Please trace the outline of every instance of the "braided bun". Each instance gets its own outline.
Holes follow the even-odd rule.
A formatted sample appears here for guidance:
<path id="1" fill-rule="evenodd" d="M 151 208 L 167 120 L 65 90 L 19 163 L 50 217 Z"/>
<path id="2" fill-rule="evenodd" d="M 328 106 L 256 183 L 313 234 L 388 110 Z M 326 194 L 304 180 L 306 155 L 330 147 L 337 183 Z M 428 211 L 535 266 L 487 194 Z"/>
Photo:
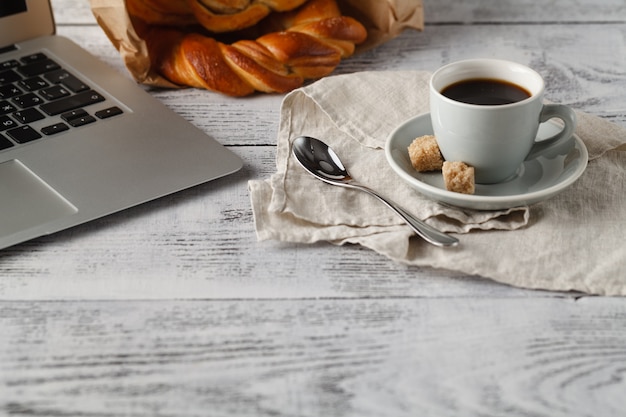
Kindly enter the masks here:
<path id="1" fill-rule="evenodd" d="M 155 25 L 166 25 L 179 26 L 192 25 L 197 23 L 196 19 L 191 9 L 187 0 L 178 1 L 172 0 L 126 0 L 126 7 L 130 15 L 148 24 Z"/>
<path id="2" fill-rule="evenodd" d="M 203 88 L 234 96 L 243 96 L 251 94 L 255 91 L 284 93 L 301 86 L 306 79 L 317 79 L 329 74 L 336 68 L 342 58 L 352 55 L 356 44 L 363 42 L 367 36 L 365 28 L 357 21 L 349 17 L 342 16 L 335 0 L 310 0 L 291 12 L 273 13 L 252 29 L 264 33 L 255 40 L 240 39 L 228 44 L 196 31 L 187 32 L 180 29 L 160 25 L 177 25 L 174 20 L 182 21 L 185 13 L 168 13 L 164 11 L 168 4 L 177 2 L 165 0 L 127 0 L 128 11 L 148 24 L 134 25 L 143 28 L 137 31 L 146 42 L 154 68 L 169 81 L 181 85 Z M 274 10 L 299 4 L 305 0 L 266 0 L 262 1 L 238 0 L 188 0 L 187 5 L 192 9 L 201 2 L 205 8 L 210 3 L 248 3 L 252 6 L 261 4 Z M 199 18 L 195 20 L 204 26 L 207 20 Z M 157 10 L 165 15 L 160 21 Z M 236 13 L 225 16 L 240 16 Z M 235 34 L 241 36 L 242 32 Z"/>
<path id="3" fill-rule="evenodd" d="M 292 10 L 304 4 L 307 0 L 127 0 L 127 8 L 130 14 L 150 24 L 173 25 L 184 25 L 199 23 L 211 32 L 218 33 L 230 32 L 243 29 L 254 25 L 274 11 L 279 12 Z"/>
<path id="4" fill-rule="evenodd" d="M 217 33 L 229 32 L 253 26 L 274 11 L 280 12 L 292 10 L 304 4 L 307 0 L 191 0 L 189 4 L 195 16 L 198 20 L 200 24 L 210 31 Z"/>

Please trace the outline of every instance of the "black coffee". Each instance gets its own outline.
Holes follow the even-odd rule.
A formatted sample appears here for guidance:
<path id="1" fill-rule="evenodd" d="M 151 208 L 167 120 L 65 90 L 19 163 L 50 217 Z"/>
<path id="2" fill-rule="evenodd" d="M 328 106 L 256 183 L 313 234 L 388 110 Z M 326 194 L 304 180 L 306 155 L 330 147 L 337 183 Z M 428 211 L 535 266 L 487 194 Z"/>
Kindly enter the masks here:
<path id="1" fill-rule="evenodd" d="M 442 90 L 441 94 L 453 100 L 469 104 L 484 105 L 501 105 L 513 103 L 529 98 L 531 95 L 527 90 L 515 84 L 504 81 L 493 79 L 469 79 L 449 85 Z"/>

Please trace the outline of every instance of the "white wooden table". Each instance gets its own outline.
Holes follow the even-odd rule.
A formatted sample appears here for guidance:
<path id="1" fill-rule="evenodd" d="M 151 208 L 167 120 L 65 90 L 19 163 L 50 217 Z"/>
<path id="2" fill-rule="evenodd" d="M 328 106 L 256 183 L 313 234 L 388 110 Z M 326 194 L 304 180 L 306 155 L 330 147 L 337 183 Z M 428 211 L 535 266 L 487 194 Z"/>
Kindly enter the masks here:
<path id="1" fill-rule="evenodd" d="M 0 416 L 521 416 L 624 416 L 626 412 L 626 299 L 524 290 L 500 285 L 478 277 L 398 265 L 362 247 L 257 242 L 247 188 L 247 180 L 268 178 L 274 171 L 275 140 L 281 96 L 260 96 L 235 100 L 201 90 L 152 91 L 164 103 L 244 158 L 246 167 L 235 175 L 63 232 L 0 251 Z M 523 62 L 537 69 L 548 81 L 548 98 L 626 126 L 626 0 L 534 1 L 425 0 L 426 29 L 423 33 L 407 32 L 389 43 L 343 62 L 336 74 L 365 70 L 412 69 L 431 71 L 449 61 L 478 56 L 497 57 Z M 87 0 L 53 0 L 59 33 L 69 37 L 126 74 L 119 56 L 93 19 Z"/>

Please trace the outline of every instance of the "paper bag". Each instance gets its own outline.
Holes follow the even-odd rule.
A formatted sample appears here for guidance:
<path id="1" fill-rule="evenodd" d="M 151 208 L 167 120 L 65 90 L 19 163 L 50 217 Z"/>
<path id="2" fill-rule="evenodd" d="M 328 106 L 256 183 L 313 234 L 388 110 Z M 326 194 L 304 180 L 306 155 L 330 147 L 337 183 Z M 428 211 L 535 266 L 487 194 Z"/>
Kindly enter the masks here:
<path id="1" fill-rule="evenodd" d="M 97 21 L 120 54 L 130 73 L 137 82 L 148 85 L 167 87 L 179 87 L 166 80 L 151 68 L 151 62 L 145 42 L 138 35 L 128 14 L 124 0 L 90 0 L 92 11 Z M 357 53 L 377 46 L 395 37 L 406 29 L 423 30 L 424 22 L 422 0 L 338 0 L 342 13 L 356 19 L 366 27 L 368 34 L 367 40 L 362 44 L 357 46 Z"/>

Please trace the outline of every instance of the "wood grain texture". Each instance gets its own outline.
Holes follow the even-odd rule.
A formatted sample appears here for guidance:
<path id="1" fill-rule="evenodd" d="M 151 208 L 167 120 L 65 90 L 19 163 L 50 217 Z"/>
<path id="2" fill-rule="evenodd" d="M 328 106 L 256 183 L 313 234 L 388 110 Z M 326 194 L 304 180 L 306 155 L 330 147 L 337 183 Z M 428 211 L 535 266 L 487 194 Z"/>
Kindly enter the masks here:
<path id="1" fill-rule="evenodd" d="M 5 337 L 2 342 L 4 396 L 11 399 L 0 404 L 0 412 L 30 415 L 167 416 L 418 416 L 621 416 L 626 405 L 626 336 L 622 324 L 626 317 L 621 300 L 603 299 L 458 299 L 313 300 L 192 302 L 158 302 L 28 303 L 4 303 L 0 309 Z M 25 344 L 32 346 L 26 351 L 20 348 Z"/>
<path id="2" fill-rule="evenodd" d="M 246 166 L 237 174 L 56 234 L 1 251 L 0 259 L 0 416 L 45 416 L 490 416 L 550 417 L 557 416 L 622 416 L 626 407 L 626 302 L 622 299 L 516 289 L 476 277 L 396 264 L 362 247 L 256 242 L 247 186 L 248 180 L 268 178 L 275 170 L 275 141 L 282 95 L 260 95 L 241 100 L 199 90 L 149 90 L 158 99 L 241 156 Z M 453 60 L 481 56 L 511 59 L 533 66 L 548 80 L 548 97 L 626 126 L 626 7 L 624 0 L 485 1 L 425 1 L 426 29 L 422 32 L 407 32 L 385 45 L 343 61 L 336 73 L 409 69 L 430 71 Z M 117 52 L 95 22 L 86 0 L 52 0 L 59 34 L 68 36 L 128 77 Z"/>

